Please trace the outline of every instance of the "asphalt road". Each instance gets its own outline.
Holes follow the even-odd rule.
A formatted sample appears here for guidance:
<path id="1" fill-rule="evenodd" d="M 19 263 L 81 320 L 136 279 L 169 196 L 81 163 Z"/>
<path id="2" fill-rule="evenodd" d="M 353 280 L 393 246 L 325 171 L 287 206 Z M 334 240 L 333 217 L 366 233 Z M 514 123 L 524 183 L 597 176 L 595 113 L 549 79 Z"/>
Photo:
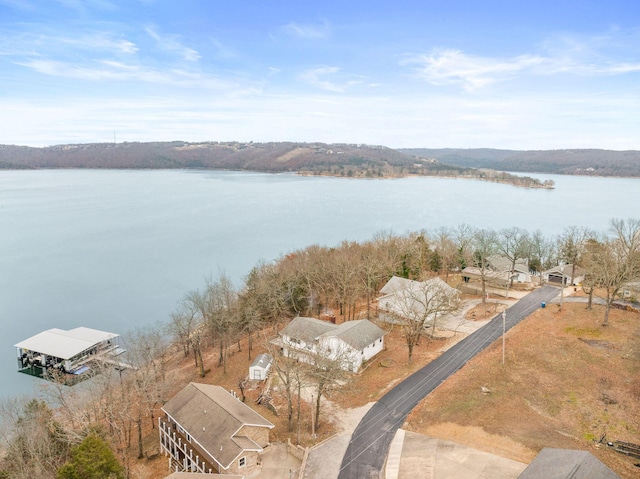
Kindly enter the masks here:
<path id="1" fill-rule="evenodd" d="M 389 446 L 397 430 L 404 422 L 406 417 L 417 404 L 450 376 L 465 365 L 473 357 L 492 343 L 502 335 L 502 314 L 498 314 L 487 324 L 455 345 L 433 361 L 406 379 L 386 394 L 368 411 L 354 431 L 341 465 L 338 479 L 375 479 L 381 477 L 381 471 L 388 453 Z M 559 288 L 548 285 L 529 294 L 506 310 L 506 330 L 510 329 L 539 308 L 542 302 L 547 303 L 559 294 Z"/>

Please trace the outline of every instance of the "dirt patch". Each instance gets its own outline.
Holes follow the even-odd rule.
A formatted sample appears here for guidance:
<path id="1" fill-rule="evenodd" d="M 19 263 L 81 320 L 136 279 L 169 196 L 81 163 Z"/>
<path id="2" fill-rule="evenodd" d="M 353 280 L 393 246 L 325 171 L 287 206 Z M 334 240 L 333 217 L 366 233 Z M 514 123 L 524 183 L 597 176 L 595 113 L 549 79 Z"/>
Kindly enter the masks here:
<path id="1" fill-rule="evenodd" d="M 507 309 L 507 305 L 496 301 L 489 301 L 484 304 L 481 303 L 474 307 L 469 309 L 465 315 L 465 319 L 472 321 L 482 321 L 490 319 L 499 313 Z"/>
<path id="2" fill-rule="evenodd" d="M 349 408 L 358 407 L 379 399 L 382 395 L 404 379 L 440 355 L 442 350 L 465 335 L 459 334 L 446 338 L 430 338 L 426 332 L 418 345 L 414 347 L 412 363 L 408 364 L 408 355 L 406 343 L 400 327 L 391 328 L 385 338 L 385 349 L 373 359 L 361 373 L 352 377 L 348 385 L 339 392 L 334 393 L 330 399 L 343 408 Z M 385 329 L 389 329 L 390 325 L 382 325 Z"/>
<path id="3" fill-rule="evenodd" d="M 409 430 L 454 441 L 516 460 L 527 462 L 543 447 L 553 447 L 589 450 L 623 478 L 637 477 L 638 470 L 630 459 L 603 447 L 597 447 L 596 440 L 606 434 L 607 438 L 640 444 L 640 365 L 637 341 L 640 325 L 637 314 L 623 311 L 611 311 L 609 327 L 601 327 L 603 312 L 602 306 L 587 311 L 584 304 L 565 304 L 561 312 L 554 308 L 541 309 L 507 334 L 506 349 L 506 365 L 502 367 L 502 342 L 498 341 L 471 361 L 423 401 L 409 416 L 406 426 Z M 491 394 L 482 394 L 482 387 L 489 389 Z"/>
<path id="4" fill-rule="evenodd" d="M 615 349 L 614 345 L 611 343 L 607 341 L 597 340 L 591 339 L 577 338 L 581 341 L 591 346 L 603 349 Z"/>

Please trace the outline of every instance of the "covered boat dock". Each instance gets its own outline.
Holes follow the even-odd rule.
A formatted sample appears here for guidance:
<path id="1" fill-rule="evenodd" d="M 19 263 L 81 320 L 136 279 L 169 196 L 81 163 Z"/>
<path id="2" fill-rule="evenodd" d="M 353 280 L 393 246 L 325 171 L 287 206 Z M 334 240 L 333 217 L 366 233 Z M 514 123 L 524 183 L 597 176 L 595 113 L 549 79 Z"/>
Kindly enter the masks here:
<path id="1" fill-rule="evenodd" d="M 55 328 L 44 331 L 15 345 L 17 349 L 18 371 L 47 379 L 61 374 L 78 376 L 89 372 L 91 361 L 99 361 L 113 363 L 115 362 L 106 358 L 109 356 L 114 357 L 126 351 L 118 346 L 118 334 L 98 330 L 84 327 L 79 327 L 71 330 L 64 330 Z"/>

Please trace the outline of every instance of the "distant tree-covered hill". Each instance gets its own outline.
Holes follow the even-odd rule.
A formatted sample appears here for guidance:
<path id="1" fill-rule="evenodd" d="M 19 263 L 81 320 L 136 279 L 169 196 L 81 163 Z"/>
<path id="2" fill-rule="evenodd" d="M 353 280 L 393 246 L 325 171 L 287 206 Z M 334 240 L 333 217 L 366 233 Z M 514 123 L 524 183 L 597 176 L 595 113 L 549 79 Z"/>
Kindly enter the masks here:
<path id="1" fill-rule="evenodd" d="M 524 151 L 489 149 L 400 149 L 404 153 L 428 158 L 432 158 L 444 163 L 466 167 L 483 168 L 515 172 L 528 172 L 579 175 L 630 177 L 640 177 L 640 150 L 620 151 L 593 149 L 535 150 Z"/>
<path id="2" fill-rule="evenodd" d="M 0 147 L 0 169 L 66 168 L 159 169 L 181 169 L 188 168 L 246 170 L 272 172 L 298 172 L 302 174 L 376 178 L 415 175 L 452 177 L 463 177 L 501 182 L 528 187 L 552 187 L 552 183 L 526 177 L 519 177 L 501 172 L 447 164 L 437 160 L 424 158 L 382 146 L 347 144 L 302 143 L 286 142 L 261 143 L 245 142 L 203 142 L 195 143 L 175 141 L 171 142 L 76 144 L 37 148 L 5 145 Z"/>
<path id="3" fill-rule="evenodd" d="M 399 167 L 410 164 L 412 160 L 409 155 L 389 148 L 363 145 L 334 145 L 279 142 L 275 143 L 209 142 L 192 143 L 176 142 L 139 142 L 62 145 L 42 148 L 14 146 L 0 146 L 0 168 L 152 168 L 156 169 L 179 168 L 207 168 L 279 172 L 307 170 L 312 171 L 324 171 L 341 166 L 347 169 L 351 167 L 378 169 Z"/>

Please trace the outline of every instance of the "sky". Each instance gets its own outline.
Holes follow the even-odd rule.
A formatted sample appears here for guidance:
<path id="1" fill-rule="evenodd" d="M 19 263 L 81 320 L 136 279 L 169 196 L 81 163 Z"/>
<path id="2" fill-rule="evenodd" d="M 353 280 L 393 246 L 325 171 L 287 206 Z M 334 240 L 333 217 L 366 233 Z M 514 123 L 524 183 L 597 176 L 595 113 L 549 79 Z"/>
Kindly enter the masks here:
<path id="1" fill-rule="evenodd" d="M 281 141 L 372 144 L 398 148 L 457 148 L 556 149 L 571 148 L 640 149 L 640 2 L 633 0 L 524 0 L 395 0 L 285 1 L 255 0 L 0 0 L 0 144 L 46 146 L 55 144 L 136 141 Z"/>

